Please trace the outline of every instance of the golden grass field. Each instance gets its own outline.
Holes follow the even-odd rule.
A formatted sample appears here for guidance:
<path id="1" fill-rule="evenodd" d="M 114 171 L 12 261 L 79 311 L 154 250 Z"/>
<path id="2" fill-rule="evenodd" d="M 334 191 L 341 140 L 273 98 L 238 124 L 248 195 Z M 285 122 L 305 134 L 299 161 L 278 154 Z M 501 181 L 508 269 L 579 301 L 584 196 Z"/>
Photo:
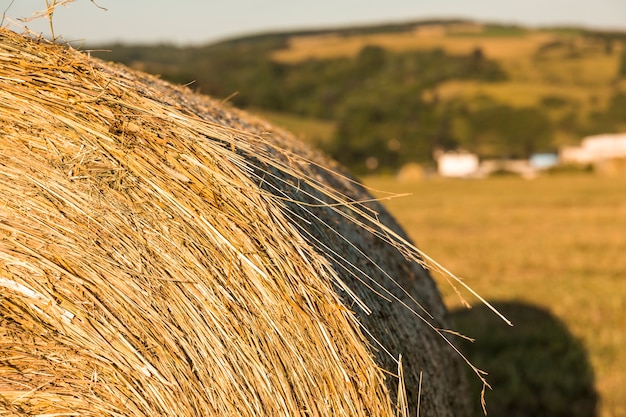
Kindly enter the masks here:
<path id="1" fill-rule="evenodd" d="M 607 417 L 626 416 L 626 225 L 626 178 L 611 178 L 579 174 L 541 177 L 530 181 L 511 176 L 478 181 L 434 179 L 404 184 L 389 178 L 368 178 L 364 183 L 376 189 L 413 195 L 384 201 L 385 206 L 393 213 L 421 249 L 460 277 L 487 300 L 503 305 L 524 305 L 542 312 L 556 323 L 561 323 L 574 341 L 581 344 L 595 376 L 591 383 L 599 395 L 598 416 Z M 495 385 L 487 397 L 488 404 L 502 397 L 519 395 L 520 390 L 515 381 L 505 381 L 499 385 Z M 446 304 L 456 315 L 463 314 L 460 299 L 441 277 L 438 282 Z M 556 370 L 548 366 L 536 370 L 538 381 L 564 381 L 568 375 L 549 375 Z M 505 338 L 521 329 L 493 321 L 487 334 L 495 332 Z M 466 326 L 460 329 L 471 337 L 474 329 Z M 507 410 L 508 415 L 526 415 L 521 411 Z M 493 349 L 494 355 L 502 354 L 503 346 Z M 517 345 L 506 349 L 522 349 L 518 338 Z M 560 400 L 576 402 L 576 398 L 565 398 Z M 477 300 L 466 298 L 472 304 L 478 304 Z M 531 328 L 542 323 L 530 323 Z"/>

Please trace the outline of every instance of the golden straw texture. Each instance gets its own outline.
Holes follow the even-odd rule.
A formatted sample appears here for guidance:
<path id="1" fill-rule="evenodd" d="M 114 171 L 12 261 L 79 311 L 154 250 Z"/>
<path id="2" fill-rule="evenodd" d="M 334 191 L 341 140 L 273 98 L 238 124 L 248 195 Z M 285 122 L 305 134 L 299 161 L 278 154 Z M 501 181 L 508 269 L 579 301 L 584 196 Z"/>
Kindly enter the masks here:
<path id="1" fill-rule="evenodd" d="M 370 196 L 346 177 L 324 167 L 338 168 L 288 135 L 245 114 L 152 77 L 93 59 L 70 48 L 32 40 L 2 29 L 0 33 L 0 367 L 0 415 L 93 416 L 383 416 L 402 415 L 418 399 L 410 376 L 424 373 L 422 408 L 432 415 L 463 415 L 464 389 L 458 357 L 441 331 L 445 314 L 434 285 L 420 265 L 421 256 L 378 204 L 361 202 Z"/>

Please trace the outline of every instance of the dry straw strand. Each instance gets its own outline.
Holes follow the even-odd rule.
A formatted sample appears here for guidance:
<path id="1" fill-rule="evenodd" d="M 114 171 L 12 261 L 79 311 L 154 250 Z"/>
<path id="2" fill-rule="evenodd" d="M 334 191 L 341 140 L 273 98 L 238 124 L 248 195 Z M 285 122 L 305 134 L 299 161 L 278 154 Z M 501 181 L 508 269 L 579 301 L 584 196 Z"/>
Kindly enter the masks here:
<path id="1" fill-rule="evenodd" d="M 52 42 L 56 42 L 59 38 L 55 35 L 54 24 L 54 13 L 58 7 L 67 5 L 74 2 L 76 0 L 45 0 L 45 9 L 34 12 L 30 17 L 24 17 L 18 18 L 18 21 L 25 23 L 35 20 L 45 18 L 48 22 Z M 3 12 L 2 19 L 0 23 L 1 28 L 4 24 L 5 20 L 9 20 L 5 17 L 11 8 L 15 0 L 12 0 Z M 99 5 L 93 0 L 89 0 L 92 4 L 101 10 L 107 11 L 107 9 Z M 24 28 L 25 32 L 30 33 L 29 28 Z M 11 21 L 11 23 L 17 23 L 12 21 Z"/>

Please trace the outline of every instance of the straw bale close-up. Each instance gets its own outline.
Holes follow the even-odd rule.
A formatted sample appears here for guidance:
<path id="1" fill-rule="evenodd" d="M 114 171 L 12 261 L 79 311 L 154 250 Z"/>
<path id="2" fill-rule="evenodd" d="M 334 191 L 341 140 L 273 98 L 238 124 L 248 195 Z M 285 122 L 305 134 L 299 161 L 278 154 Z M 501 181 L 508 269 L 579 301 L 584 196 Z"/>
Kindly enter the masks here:
<path id="1" fill-rule="evenodd" d="M 0 371 L 0 416 L 44 415 L 51 416 L 398 416 L 408 411 L 426 416 L 460 416 L 467 415 L 466 364 L 450 339 L 445 309 L 420 253 L 384 209 L 337 165 L 281 130 L 218 101 L 118 65 L 102 62 L 74 49 L 2 30 L 0 34 Z"/>

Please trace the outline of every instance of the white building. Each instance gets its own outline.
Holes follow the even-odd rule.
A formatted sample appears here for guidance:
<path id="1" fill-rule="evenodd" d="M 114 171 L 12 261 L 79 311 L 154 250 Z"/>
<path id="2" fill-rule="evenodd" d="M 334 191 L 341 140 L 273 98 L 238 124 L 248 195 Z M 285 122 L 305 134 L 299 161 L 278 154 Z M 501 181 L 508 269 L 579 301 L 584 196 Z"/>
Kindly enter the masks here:
<path id="1" fill-rule="evenodd" d="M 576 147 L 565 147 L 560 150 L 560 161 L 563 163 L 571 163 L 588 164 L 600 162 L 606 160 L 617 158 L 626 158 L 626 132 L 619 134 L 606 134 L 590 136 L 583 139 L 580 146 Z"/>
<path id="2" fill-rule="evenodd" d="M 479 161 L 478 156 L 467 152 L 441 152 L 436 156 L 438 168 L 438 173 L 443 177 L 455 177 L 459 178 L 472 176 L 477 173 L 479 166 Z"/>

